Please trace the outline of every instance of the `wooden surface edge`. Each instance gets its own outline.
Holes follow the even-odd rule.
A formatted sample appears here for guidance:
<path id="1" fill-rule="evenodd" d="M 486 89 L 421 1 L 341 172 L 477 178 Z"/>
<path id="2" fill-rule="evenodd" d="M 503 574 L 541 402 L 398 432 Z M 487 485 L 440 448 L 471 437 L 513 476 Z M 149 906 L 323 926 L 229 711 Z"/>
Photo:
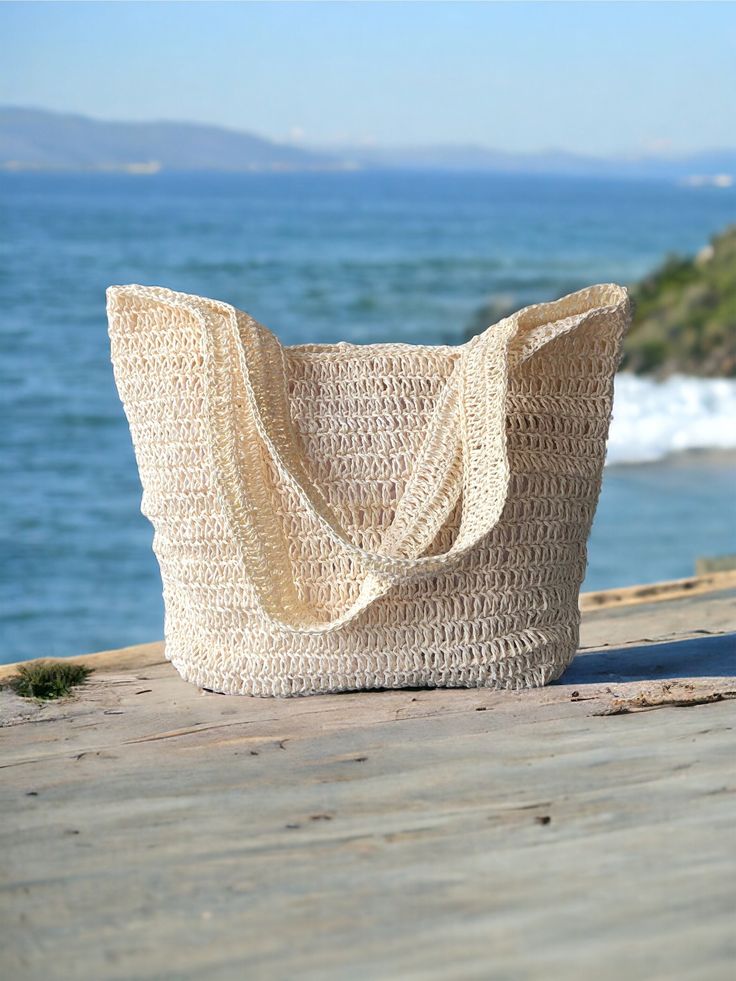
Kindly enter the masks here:
<path id="1" fill-rule="evenodd" d="M 736 569 L 699 576 L 599 591 L 586 592 L 580 595 L 580 609 L 584 612 L 615 607 L 680 599 L 690 595 L 714 592 L 736 586 Z"/>
<path id="2" fill-rule="evenodd" d="M 54 661 L 61 660 L 65 663 L 82 664 L 97 670 L 109 668 L 122 669 L 147 666 L 165 661 L 164 646 L 164 641 L 158 641 L 114 649 L 94 653 L 60 658 L 52 657 L 41 657 L 19 662 L 0 665 L 0 682 L 14 675 L 20 667 L 39 663 L 45 661 Z"/>

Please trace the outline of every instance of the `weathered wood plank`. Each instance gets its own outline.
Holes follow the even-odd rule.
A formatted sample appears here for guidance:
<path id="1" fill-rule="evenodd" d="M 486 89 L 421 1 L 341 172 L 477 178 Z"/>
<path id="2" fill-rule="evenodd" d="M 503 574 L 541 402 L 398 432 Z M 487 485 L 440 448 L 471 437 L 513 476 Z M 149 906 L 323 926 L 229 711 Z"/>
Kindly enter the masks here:
<path id="1" fill-rule="evenodd" d="M 684 599 L 585 613 L 581 654 L 559 684 L 531 692 L 398 691 L 278 700 L 217 696 L 182 682 L 156 645 L 98 656 L 97 669 L 79 696 L 32 711 L 4 690 L 0 695 L 6 726 L 0 732 L 0 861 L 2 865 L 3 977 L 13 978 L 634 978 L 731 979 L 736 951 L 736 700 L 734 589 Z"/>
<path id="2" fill-rule="evenodd" d="M 651 583 L 605 590 L 582 593 L 580 597 L 580 608 L 584 611 L 643 603 L 649 604 L 660 601 L 667 601 L 736 587 L 736 568 L 728 564 L 731 558 L 728 556 L 712 562 L 722 564 L 723 568 L 705 568 L 695 576 L 683 579 Z"/>

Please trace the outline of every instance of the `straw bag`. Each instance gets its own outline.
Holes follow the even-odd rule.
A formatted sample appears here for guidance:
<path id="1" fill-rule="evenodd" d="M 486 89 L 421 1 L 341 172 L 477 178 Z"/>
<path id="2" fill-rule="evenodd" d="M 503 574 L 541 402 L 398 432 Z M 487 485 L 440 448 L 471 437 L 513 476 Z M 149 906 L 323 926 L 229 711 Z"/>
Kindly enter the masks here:
<path id="1" fill-rule="evenodd" d="M 626 289 L 606 283 L 523 309 L 460 346 L 307 344 L 285 347 L 264 326 L 227 304 L 154 287 L 122 286 L 108 289 L 108 317 L 116 382 L 129 422 L 143 489 L 141 510 L 154 525 L 154 549 L 162 572 L 167 657 L 185 679 L 218 692 L 281 695 L 418 686 L 521 688 L 546 684 L 561 674 L 576 652 L 579 625 L 578 594 L 586 563 L 586 545 L 600 486 L 620 342 L 631 316 Z"/>

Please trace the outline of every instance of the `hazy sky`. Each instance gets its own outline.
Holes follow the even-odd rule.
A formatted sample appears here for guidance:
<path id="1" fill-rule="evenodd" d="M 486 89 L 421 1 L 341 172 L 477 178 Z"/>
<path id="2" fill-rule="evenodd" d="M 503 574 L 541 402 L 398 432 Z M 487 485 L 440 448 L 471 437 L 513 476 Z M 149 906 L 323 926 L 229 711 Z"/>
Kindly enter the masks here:
<path id="1" fill-rule="evenodd" d="M 478 143 L 515 151 L 553 147 L 593 153 L 691 150 L 736 146 L 736 3 L 359 3 L 0 3 L 0 102 L 78 112 L 111 119 L 183 119 L 223 124 L 276 139 L 318 144 L 345 140 L 385 144 Z"/>

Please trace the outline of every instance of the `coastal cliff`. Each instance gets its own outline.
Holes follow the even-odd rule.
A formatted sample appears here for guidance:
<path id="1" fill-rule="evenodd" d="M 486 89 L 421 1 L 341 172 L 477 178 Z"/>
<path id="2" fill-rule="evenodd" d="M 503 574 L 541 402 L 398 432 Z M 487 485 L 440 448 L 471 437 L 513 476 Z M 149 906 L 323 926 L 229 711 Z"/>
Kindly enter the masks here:
<path id="1" fill-rule="evenodd" d="M 713 237 L 709 243 L 692 258 L 672 254 L 656 269 L 638 283 L 629 285 L 634 306 L 632 326 L 625 340 L 621 369 L 632 373 L 663 378 L 676 374 L 705 377 L 736 377 L 736 225 L 732 225 Z M 474 316 L 465 335 L 469 338 L 524 305 L 537 302 L 538 298 L 518 297 L 515 301 L 492 299 Z"/>
<path id="2" fill-rule="evenodd" d="M 642 374 L 650 373 L 662 377 L 678 372 L 690 375 L 736 377 L 736 224 L 711 239 L 710 243 L 694 257 L 671 256 L 654 272 L 632 288 L 634 319 L 624 347 L 623 369 Z"/>

